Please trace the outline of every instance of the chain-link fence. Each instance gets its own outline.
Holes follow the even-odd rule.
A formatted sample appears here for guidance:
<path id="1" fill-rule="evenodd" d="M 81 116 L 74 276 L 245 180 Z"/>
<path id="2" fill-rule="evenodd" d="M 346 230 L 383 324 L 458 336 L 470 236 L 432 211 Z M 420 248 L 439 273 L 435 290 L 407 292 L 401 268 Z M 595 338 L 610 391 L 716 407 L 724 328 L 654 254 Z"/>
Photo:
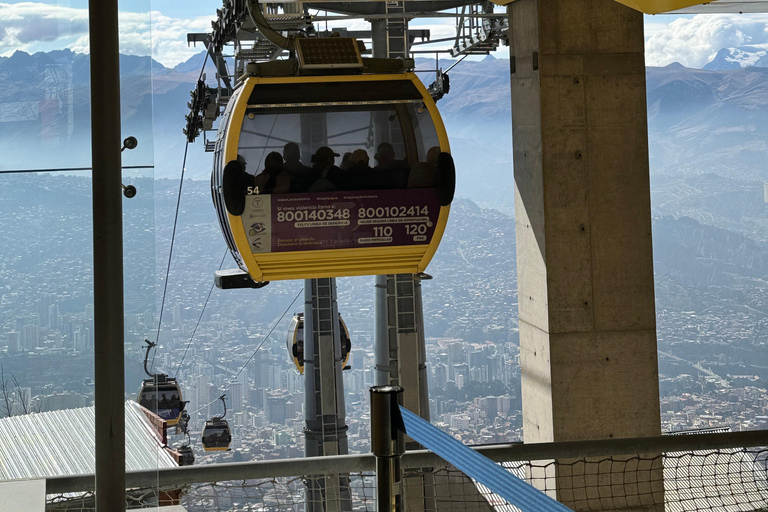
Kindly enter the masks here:
<path id="1" fill-rule="evenodd" d="M 506 462 L 501 464 L 517 477 L 523 479 L 576 511 L 624 510 L 665 510 L 669 512 L 723 512 L 768 511 L 768 449 L 734 448 L 647 455 L 577 458 L 539 461 Z M 189 511 L 244 511 L 263 512 L 321 510 L 375 511 L 375 475 L 369 471 L 331 474 L 330 469 L 327 474 L 223 481 L 131 490 L 128 495 L 127 508 L 140 508 L 179 504 Z M 518 511 L 515 507 L 454 468 L 436 465 L 432 467 L 406 467 L 402 482 L 404 511 Z M 47 509 L 58 511 L 94 511 L 92 492 L 49 495 Z"/>

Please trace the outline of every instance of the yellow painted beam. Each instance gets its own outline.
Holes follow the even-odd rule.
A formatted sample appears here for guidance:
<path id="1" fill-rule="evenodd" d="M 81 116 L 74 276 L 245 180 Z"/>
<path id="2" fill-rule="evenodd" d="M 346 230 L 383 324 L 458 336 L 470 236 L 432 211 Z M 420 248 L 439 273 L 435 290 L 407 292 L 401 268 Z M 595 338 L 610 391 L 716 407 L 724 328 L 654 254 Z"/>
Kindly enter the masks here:
<path id="1" fill-rule="evenodd" d="M 647 14 L 656 14 L 668 12 L 693 6 L 712 3 L 711 1 L 697 0 L 616 0 L 616 1 L 629 7 Z M 515 0 L 491 0 L 494 4 L 503 6 L 509 4 Z"/>
<path id="2" fill-rule="evenodd" d="M 699 0 L 615 0 L 620 3 L 647 14 L 656 14 L 663 13 L 710 2 Z"/>

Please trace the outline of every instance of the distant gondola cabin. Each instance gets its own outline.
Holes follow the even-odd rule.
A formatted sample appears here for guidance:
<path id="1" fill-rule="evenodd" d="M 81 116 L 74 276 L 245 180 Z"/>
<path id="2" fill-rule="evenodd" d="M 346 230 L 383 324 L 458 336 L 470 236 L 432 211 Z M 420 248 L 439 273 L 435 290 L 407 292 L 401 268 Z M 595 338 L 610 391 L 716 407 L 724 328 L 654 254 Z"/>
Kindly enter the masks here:
<path id="1" fill-rule="evenodd" d="M 204 451 L 224 451 L 229 450 L 232 438 L 230 426 L 227 421 L 219 417 L 214 417 L 206 422 L 202 432 L 202 442 L 204 447 Z"/>
<path id="2" fill-rule="evenodd" d="M 178 424 L 183 411 L 184 403 L 182 399 L 181 391 L 176 379 L 168 377 L 164 374 L 158 374 L 150 378 L 143 380 L 138 399 L 139 404 L 166 420 L 168 426 L 174 426 Z"/>
<path id="3" fill-rule="evenodd" d="M 304 334 L 304 322 L 303 313 L 297 313 L 293 318 L 288 329 L 286 344 L 290 360 L 293 362 L 300 374 L 304 374 L 304 349 L 305 345 Z M 340 314 L 339 316 L 339 326 L 342 360 L 342 369 L 349 369 L 347 365 L 351 354 L 351 341 L 348 329 Z"/>

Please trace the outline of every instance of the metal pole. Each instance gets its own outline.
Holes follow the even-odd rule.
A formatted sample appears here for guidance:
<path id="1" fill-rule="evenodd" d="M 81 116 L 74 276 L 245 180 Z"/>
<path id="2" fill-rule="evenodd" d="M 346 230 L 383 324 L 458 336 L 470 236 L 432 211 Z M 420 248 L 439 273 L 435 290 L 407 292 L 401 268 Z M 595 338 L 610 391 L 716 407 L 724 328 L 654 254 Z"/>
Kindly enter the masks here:
<path id="1" fill-rule="evenodd" d="M 375 386 L 370 389 L 371 417 L 371 440 L 372 452 L 376 458 L 376 511 L 381 512 L 402 512 L 401 477 L 400 459 L 405 450 L 404 434 L 395 420 L 399 415 L 398 407 L 402 404 L 403 388 L 399 386 Z"/>
<path id="2" fill-rule="evenodd" d="M 348 453 L 347 431 L 342 371 L 343 361 L 341 348 L 339 318 L 336 296 L 336 278 L 305 279 L 304 348 L 305 400 L 305 457 L 335 456 Z M 352 506 L 348 475 L 336 475 L 307 479 L 307 498 L 305 511 L 312 512 L 352 511 Z"/>
<path id="3" fill-rule="evenodd" d="M 124 351 L 122 214 L 120 96 L 118 21 L 118 0 L 90 0 L 89 7 L 92 162 L 94 290 L 95 375 L 95 498 L 97 511 L 125 510 L 125 428 L 124 393 Z"/>

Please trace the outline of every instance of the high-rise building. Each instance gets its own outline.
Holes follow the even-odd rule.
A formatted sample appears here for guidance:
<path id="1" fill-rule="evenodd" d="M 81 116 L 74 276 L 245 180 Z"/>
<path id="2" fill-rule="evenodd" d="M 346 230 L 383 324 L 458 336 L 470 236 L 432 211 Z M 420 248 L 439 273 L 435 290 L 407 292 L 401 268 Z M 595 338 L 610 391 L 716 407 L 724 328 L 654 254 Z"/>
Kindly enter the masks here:
<path id="1" fill-rule="evenodd" d="M 73 349 L 78 352 L 84 352 L 86 348 L 85 342 L 85 338 L 80 330 L 75 330 L 73 333 Z"/>
<path id="2" fill-rule="evenodd" d="M 267 396 L 266 412 L 268 423 L 277 424 L 285 424 L 286 416 L 286 405 L 290 396 L 287 392 L 281 391 L 274 392 L 269 392 Z"/>
<path id="3" fill-rule="evenodd" d="M 451 365 L 449 373 L 449 379 L 452 380 L 457 381 L 459 375 L 463 376 L 466 382 L 469 378 L 469 366 L 465 363 L 458 363 Z"/>
<path id="4" fill-rule="evenodd" d="M 181 324 L 182 317 L 181 310 L 181 305 L 178 303 L 173 306 L 172 311 L 172 322 L 174 326 L 177 326 Z"/>
<path id="5" fill-rule="evenodd" d="M 249 401 L 249 406 L 253 407 L 257 409 L 264 409 L 265 401 L 265 389 L 260 387 L 258 388 L 253 388 L 248 391 Z"/>
<path id="6" fill-rule="evenodd" d="M 466 363 L 467 359 L 466 352 L 466 343 L 462 341 L 458 341 L 451 343 L 448 347 L 448 355 L 450 364 L 462 363 Z"/>
<path id="7" fill-rule="evenodd" d="M 17 352 L 21 349 L 20 344 L 20 335 L 17 331 L 12 331 L 7 334 L 7 349 L 9 353 Z"/>
<path id="8" fill-rule="evenodd" d="M 51 304 L 48 309 L 47 314 L 48 321 L 47 325 L 53 329 L 59 329 L 60 325 L 59 324 L 59 308 L 57 304 Z"/>
<path id="9" fill-rule="evenodd" d="M 282 373 L 277 365 L 270 364 L 267 366 L 268 376 L 268 387 L 271 389 L 283 389 L 282 385 L 281 380 Z"/>
<path id="10" fill-rule="evenodd" d="M 51 296 L 48 294 L 44 294 L 39 297 L 35 302 L 35 312 L 37 315 L 41 326 L 49 326 L 48 319 L 49 321 L 49 309 L 51 305 Z"/>
<path id="11" fill-rule="evenodd" d="M 239 380 L 243 387 L 243 392 L 245 395 L 245 393 L 249 388 L 249 370 L 247 366 L 242 369 L 242 370 L 239 376 Z"/>
<path id="12" fill-rule="evenodd" d="M 444 389 L 448 379 L 448 368 L 444 363 L 439 363 L 434 366 L 434 372 L 435 378 L 434 382 L 435 386 L 439 389 Z"/>
<path id="13" fill-rule="evenodd" d="M 25 350 L 30 351 L 34 349 L 38 346 L 39 342 L 39 328 L 34 325 L 25 325 L 22 332 L 22 337 L 21 344 Z"/>
<path id="14" fill-rule="evenodd" d="M 230 406 L 235 413 L 240 413 L 243 409 L 243 390 L 244 388 L 242 382 L 233 382 L 229 387 L 228 395 L 230 399 Z"/>

